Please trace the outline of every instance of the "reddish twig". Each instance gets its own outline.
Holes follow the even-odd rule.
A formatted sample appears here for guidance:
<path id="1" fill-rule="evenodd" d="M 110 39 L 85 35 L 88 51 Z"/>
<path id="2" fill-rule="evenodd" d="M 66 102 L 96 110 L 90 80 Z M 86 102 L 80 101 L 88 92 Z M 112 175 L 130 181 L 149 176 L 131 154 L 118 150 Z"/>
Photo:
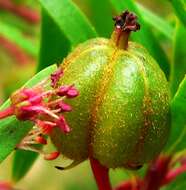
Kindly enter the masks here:
<path id="1" fill-rule="evenodd" d="M 186 164 L 183 165 L 173 170 L 170 170 L 165 177 L 162 182 L 162 185 L 165 185 L 171 182 L 179 175 L 185 172 L 186 172 Z"/>
<path id="2" fill-rule="evenodd" d="M 134 182 L 134 180 L 129 180 L 124 182 L 117 186 L 114 190 L 140 190 L 143 185 L 143 180 L 139 178 L 136 178 Z"/>
<path id="3" fill-rule="evenodd" d="M 171 161 L 171 157 L 169 156 L 159 156 L 155 161 L 151 163 L 144 179 L 143 187 L 140 189 L 145 190 L 159 190 L 161 186 L 162 182 L 162 181 L 165 177 L 168 171 L 170 162 Z"/>
<path id="4" fill-rule="evenodd" d="M 15 58 L 18 63 L 22 64 L 26 64 L 31 61 L 31 58 L 27 55 L 26 54 L 21 48 L 4 37 L 2 36 L 0 36 L 0 45 L 7 50 L 10 55 Z"/>
<path id="5" fill-rule="evenodd" d="M 18 5 L 14 4 L 11 0 L 0 0 L 0 9 L 3 9 L 7 11 L 11 12 L 16 15 L 21 17 L 28 22 L 35 24 L 36 24 L 40 21 L 40 17 L 37 11 L 33 10 L 32 10 L 29 8 L 23 5 Z"/>
<path id="6" fill-rule="evenodd" d="M 109 178 L 109 169 L 101 165 L 96 159 L 92 158 L 90 158 L 90 161 L 92 169 L 97 185 L 99 189 L 100 190 L 112 190 L 112 189 Z"/>
<path id="7" fill-rule="evenodd" d="M 0 111 L 0 119 L 6 118 L 7 117 L 13 115 L 13 108 L 11 107 L 8 108 L 2 111 Z"/>
<path id="8" fill-rule="evenodd" d="M 184 161 L 183 163 L 180 167 L 172 169 L 170 168 L 174 165 L 170 165 L 171 161 L 171 157 L 169 156 L 159 156 L 155 161 L 150 164 L 145 177 L 144 179 L 136 178 L 135 181 L 131 179 L 127 181 L 125 181 L 115 188 L 114 190 L 159 190 L 160 188 L 161 187 L 166 185 L 175 180 L 177 176 L 185 172 L 186 172 L 186 164 Z"/>
<path id="9" fill-rule="evenodd" d="M 12 187 L 11 183 L 7 182 L 0 182 L 0 190 L 14 190 Z"/>

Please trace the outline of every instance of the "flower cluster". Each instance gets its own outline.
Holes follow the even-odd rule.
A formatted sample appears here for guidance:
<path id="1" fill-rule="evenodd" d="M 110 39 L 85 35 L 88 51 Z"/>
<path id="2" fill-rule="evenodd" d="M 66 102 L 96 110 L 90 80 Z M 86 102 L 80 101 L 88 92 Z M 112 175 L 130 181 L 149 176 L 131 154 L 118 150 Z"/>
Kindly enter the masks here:
<path id="1" fill-rule="evenodd" d="M 65 103 L 65 99 L 74 98 L 80 94 L 73 84 L 69 85 L 59 86 L 58 83 L 59 79 L 63 76 L 63 71 L 59 68 L 55 73 L 51 74 L 50 80 L 44 80 L 39 84 L 31 88 L 23 88 L 17 91 L 11 95 L 11 107 L 5 110 L 1 113 L 0 118 L 3 118 L 8 116 L 15 115 L 19 120 L 23 121 L 28 120 L 33 121 L 35 125 L 32 130 L 22 141 L 18 146 L 18 148 L 22 148 L 27 149 L 33 144 L 47 144 L 46 135 L 50 134 L 53 128 L 57 127 L 64 133 L 69 133 L 71 130 L 69 126 L 64 117 L 63 113 L 72 111 L 72 107 L 69 104 Z M 53 152 L 53 153 L 45 155 L 45 159 L 50 160 L 55 159 L 59 154 L 59 152 Z M 50 81 L 50 87 L 48 87 L 48 81 Z"/>

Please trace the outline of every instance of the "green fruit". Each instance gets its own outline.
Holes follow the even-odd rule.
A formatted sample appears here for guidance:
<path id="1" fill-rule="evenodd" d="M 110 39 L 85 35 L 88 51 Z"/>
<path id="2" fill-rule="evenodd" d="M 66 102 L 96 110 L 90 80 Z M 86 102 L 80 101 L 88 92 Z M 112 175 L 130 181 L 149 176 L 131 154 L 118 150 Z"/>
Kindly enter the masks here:
<path id="1" fill-rule="evenodd" d="M 64 115 L 67 121 L 72 130 L 69 134 L 62 134 L 59 129 L 53 130 L 51 137 L 52 141 L 62 154 L 71 159 L 77 161 L 83 161 L 89 157 L 93 157 L 98 160 L 101 164 L 109 168 L 123 167 L 133 169 L 149 161 L 159 154 L 166 142 L 169 134 L 169 92 L 168 83 L 161 69 L 145 48 L 138 44 L 133 42 L 129 42 L 127 49 L 122 49 L 112 40 L 100 38 L 96 38 L 81 44 L 65 59 L 61 66 L 64 71 L 64 75 L 60 81 L 60 85 L 65 84 L 74 84 L 81 94 L 73 100 L 68 99 L 68 103 L 73 106 L 73 111 Z"/>

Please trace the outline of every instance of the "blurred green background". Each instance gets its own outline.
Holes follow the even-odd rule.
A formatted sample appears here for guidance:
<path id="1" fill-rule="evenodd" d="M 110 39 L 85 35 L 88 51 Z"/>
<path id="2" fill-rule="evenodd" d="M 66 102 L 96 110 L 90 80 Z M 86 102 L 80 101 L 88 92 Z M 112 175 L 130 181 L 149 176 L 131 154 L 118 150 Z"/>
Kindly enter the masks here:
<path id="1" fill-rule="evenodd" d="M 0 103 L 7 99 L 11 92 L 12 92 L 25 83 L 36 71 L 39 57 L 40 41 L 40 24 L 41 26 L 40 5 L 36 0 L 0 0 Z M 97 188 L 94 180 L 92 174 L 88 161 L 85 162 L 67 171 L 60 171 L 54 168 L 55 165 L 65 165 L 69 161 L 61 157 L 56 160 L 58 161 L 44 161 L 41 155 L 38 160 L 34 164 L 34 165 L 24 178 L 15 185 L 16 188 L 24 190 L 80 190 L 84 189 L 89 190 L 93 190 Z M 165 0 L 139 0 L 137 1 L 163 18 L 164 18 L 172 25 L 174 25 L 175 16 L 169 2 Z M 101 23 L 95 23 L 94 13 L 93 10 L 96 9 L 95 3 L 99 8 L 100 4 L 100 0 L 94 0 L 94 9 L 91 8 L 92 4 L 92 0 L 73 0 L 83 11 L 94 25 L 101 25 Z M 12 153 L 0 166 L 0 181 L 11 181 L 12 157 Z M 164 35 L 156 30 L 152 30 L 158 38 L 169 59 L 171 59 L 172 43 Z M 116 184 L 122 180 L 128 178 L 131 174 L 121 169 L 117 169 L 110 172 L 112 183 Z M 105 22 L 108 22 L 106 31 L 103 27 L 99 27 L 99 33 L 107 37 L 111 34 L 113 26 L 112 22 L 112 18 L 105 18 Z M 30 14 L 24 15 L 19 13 L 19 7 L 26 8 L 26 13 L 30 12 Z M 116 15 L 114 10 L 111 6 L 107 9 L 110 15 Z M 4 6 L 3 2 L 9 2 L 8 6 Z M 10 7 L 14 5 L 14 9 Z"/>

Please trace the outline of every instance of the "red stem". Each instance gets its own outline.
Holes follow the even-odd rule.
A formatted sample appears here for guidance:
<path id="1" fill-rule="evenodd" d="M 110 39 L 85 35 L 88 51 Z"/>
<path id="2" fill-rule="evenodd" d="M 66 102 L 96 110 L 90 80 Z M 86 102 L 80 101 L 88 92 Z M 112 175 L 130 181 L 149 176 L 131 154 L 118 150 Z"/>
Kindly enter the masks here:
<path id="1" fill-rule="evenodd" d="M 17 63 L 22 64 L 26 64 L 31 61 L 31 60 L 20 47 L 10 41 L 4 37 L 2 36 L 0 36 L 0 45 L 7 50 L 9 54 L 16 59 Z"/>
<path id="2" fill-rule="evenodd" d="M 139 178 L 136 178 L 135 181 L 131 180 L 125 181 L 115 188 L 114 190 L 140 190 L 143 184 L 143 180 Z"/>
<path id="3" fill-rule="evenodd" d="M 8 108 L 2 111 L 0 111 L 0 119 L 6 118 L 7 117 L 13 115 L 13 108 L 11 107 Z"/>
<path id="4" fill-rule="evenodd" d="M 13 190 L 11 183 L 7 182 L 0 182 L 0 190 Z"/>
<path id="5" fill-rule="evenodd" d="M 185 164 L 180 167 L 176 169 L 169 171 L 162 182 L 162 185 L 165 185 L 169 183 L 174 180 L 177 176 L 185 172 L 186 172 L 186 164 Z"/>
<path id="6" fill-rule="evenodd" d="M 40 21 L 40 17 L 38 13 L 39 12 L 34 11 L 27 7 L 22 5 L 16 5 L 12 2 L 10 1 L 12 0 L 0 0 L 0 8 L 11 12 L 21 17 L 27 21 L 34 24 L 38 23 Z"/>
<path id="7" fill-rule="evenodd" d="M 112 190 L 112 189 L 109 178 L 109 169 L 101 165 L 96 159 L 92 158 L 90 158 L 90 162 L 93 173 L 97 184 L 99 190 Z"/>
<path id="8" fill-rule="evenodd" d="M 167 156 L 159 156 L 158 159 L 157 159 L 150 165 L 146 175 L 144 179 L 144 181 L 143 185 L 141 189 L 144 190 L 159 190 L 162 183 L 162 181 L 165 177 L 169 168 L 169 164 L 171 159 L 171 157 Z"/>

